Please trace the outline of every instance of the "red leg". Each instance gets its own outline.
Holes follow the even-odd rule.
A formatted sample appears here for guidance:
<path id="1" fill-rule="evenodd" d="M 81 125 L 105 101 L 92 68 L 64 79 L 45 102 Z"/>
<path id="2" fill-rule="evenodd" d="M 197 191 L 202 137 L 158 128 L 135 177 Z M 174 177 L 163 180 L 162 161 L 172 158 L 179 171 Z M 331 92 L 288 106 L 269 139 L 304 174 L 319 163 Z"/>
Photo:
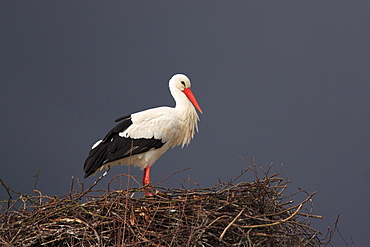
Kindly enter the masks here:
<path id="1" fill-rule="evenodd" d="M 144 168 L 144 173 L 142 181 L 143 185 L 147 187 L 147 189 L 150 189 L 150 186 L 149 186 L 151 182 L 150 181 L 150 166 L 146 166 L 148 167 Z M 152 193 L 150 192 L 145 189 L 144 190 L 144 196 L 152 196 Z"/>
<path id="2" fill-rule="evenodd" d="M 147 166 L 144 170 L 144 174 L 142 182 L 143 182 L 143 186 L 149 185 L 150 183 L 150 166 Z"/>

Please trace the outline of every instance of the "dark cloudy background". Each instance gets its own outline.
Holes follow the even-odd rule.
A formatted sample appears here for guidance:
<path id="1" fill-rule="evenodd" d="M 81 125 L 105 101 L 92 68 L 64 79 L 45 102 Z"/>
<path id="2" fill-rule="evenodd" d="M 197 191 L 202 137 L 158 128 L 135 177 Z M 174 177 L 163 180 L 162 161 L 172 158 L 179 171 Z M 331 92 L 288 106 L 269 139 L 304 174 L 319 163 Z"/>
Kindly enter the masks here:
<path id="1" fill-rule="evenodd" d="M 92 144 L 104 135 L 114 124 L 114 119 L 133 112 L 157 106 L 174 104 L 168 89 L 168 80 L 174 73 L 184 73 L 190 77 L 193 91 L 204 112 L 201 116 L 200 131 L 188 148 L 169 150 L 152 168 L 152 180 L 155 184 L 171 173 L 188 167 L 192 168 L 169 178 L 163 186 L 180 186 L 178 180 L 190 179 L 204 186 L 212 186 L 220 179 L 227 182 L 247 167 L 239 156 L 253 164 L 253 156 L 265 170 L 273 162 L 273 172 L 278 172 L 280 164 L 284 164 L 280 176 L 292 179 L 288 192 L 296 192 L 300 187 L 310 193 L 316 191 L 313 213 L 324 216 L 324 220 L 312 220 L 312 226 L 325 233 L 328 225 L 332 227 L 338 214 L 340 218 L 339 228 L 348 244 L 353 240 L 356 246 L 365 246 L 369 243 L 370 145 L 370 6 L 368 1 L 336 1 L 129 1 L 0 1 L 0 104 L 0 165 L 0 178 L 14 190 L 32 194 L 36 174 L 39 170 L 37 188 L 47 195 L 62 195 L 69 192 L 72 176 L 83 179 L 82 165 Z M 114 167 L 100 185 L 104 188 L 111 177 L 128 171 L 126 167 Z M 334 246 L 345 246 L 338 233 L 333 242 Z M 131 167 L 132 174 L 142 177 L 141 170 Z M 87 186 L 96 180 L 96 176 L 83 181 Z M 244 181 L 252 181 L 253 176 L 245 175 Z M 5 191 L 1 186 L 0 195 L 5 196 Z"/>

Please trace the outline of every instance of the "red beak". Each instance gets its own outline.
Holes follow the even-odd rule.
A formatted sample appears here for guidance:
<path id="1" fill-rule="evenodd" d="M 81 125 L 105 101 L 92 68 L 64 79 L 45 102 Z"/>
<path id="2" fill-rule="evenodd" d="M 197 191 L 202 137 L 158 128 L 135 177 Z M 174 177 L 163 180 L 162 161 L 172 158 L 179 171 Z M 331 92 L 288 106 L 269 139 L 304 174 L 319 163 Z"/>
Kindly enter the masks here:
<path id="1" fill-rule="evenodd" d="M 200 113 L 203 113 L 197 101 L 190 88 L 185 88 L 183 91 L 183 92 L 187 97 Z"/>

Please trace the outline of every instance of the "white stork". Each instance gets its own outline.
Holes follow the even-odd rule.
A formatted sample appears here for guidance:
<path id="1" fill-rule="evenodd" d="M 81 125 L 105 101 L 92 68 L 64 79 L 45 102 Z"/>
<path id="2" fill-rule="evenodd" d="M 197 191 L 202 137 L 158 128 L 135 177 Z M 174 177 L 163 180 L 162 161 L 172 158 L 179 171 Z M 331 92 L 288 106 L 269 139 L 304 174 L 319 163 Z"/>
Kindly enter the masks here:
<path id="1" fill-rule="evenodd" d="M 202 111 L 190 88 L 191 84 L 189 78 L 182 74 L 176 74 L 169 80 L 169 89 L 176 103 L 176 107 L 158 107 L 131 114 L 117 119 L 116 122 L 121 122 L 111 129 L 103 139 L 94 144 L 84 164 L 85 178 L 102 170 L 119 164 L 124 165 L 128 165 L 132 164 L 144 169 L 143 184 L 145 186 L 150 184 L 150 167 L 154 164 L 156 160 L 170 148 L 180 145 L 183 146 L 189 144 L 195 133 L 195 128 L 198 132 L 197 122 L 199 118 L 195 108 L 202 113 Z"/>

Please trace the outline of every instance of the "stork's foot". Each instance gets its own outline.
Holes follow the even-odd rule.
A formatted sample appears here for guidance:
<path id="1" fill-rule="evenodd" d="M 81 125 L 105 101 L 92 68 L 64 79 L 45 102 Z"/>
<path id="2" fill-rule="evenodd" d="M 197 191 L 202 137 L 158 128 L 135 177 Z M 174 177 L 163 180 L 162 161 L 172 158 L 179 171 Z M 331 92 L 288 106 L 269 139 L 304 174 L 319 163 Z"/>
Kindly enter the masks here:
<path id="1" fill-rule="evenodd" d="M 153 196 L 153 193 L 151 191 L 151 187 L 150 186 L 146 186 L 145 188 L 144 186 L 143 194 L 144 192 L 144 197 L 149 197 Z"/>

